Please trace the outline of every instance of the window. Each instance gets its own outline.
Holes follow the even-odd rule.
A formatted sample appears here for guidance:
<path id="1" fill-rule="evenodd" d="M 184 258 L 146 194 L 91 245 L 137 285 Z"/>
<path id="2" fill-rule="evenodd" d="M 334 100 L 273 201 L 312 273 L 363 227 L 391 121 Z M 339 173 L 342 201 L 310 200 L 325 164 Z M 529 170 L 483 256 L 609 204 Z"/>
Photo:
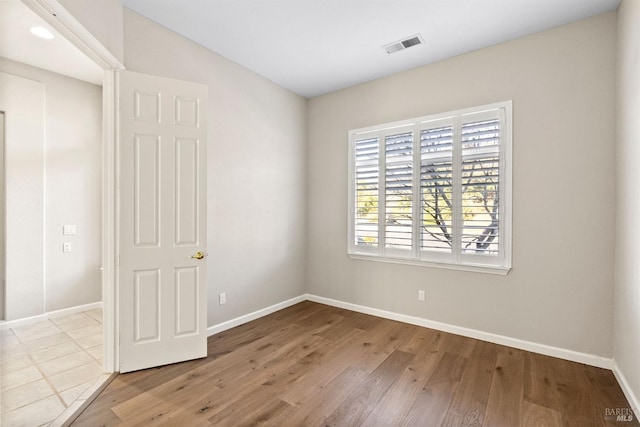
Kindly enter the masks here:
<path id="1" fill-rule="evenodd" d="M 511 263 L 511 101 L 361 129 L 349 131 L 350 182 L 349 203 L 349 252 L 352 257 L 385 261 L 429 265 L 506 274 Z"/>

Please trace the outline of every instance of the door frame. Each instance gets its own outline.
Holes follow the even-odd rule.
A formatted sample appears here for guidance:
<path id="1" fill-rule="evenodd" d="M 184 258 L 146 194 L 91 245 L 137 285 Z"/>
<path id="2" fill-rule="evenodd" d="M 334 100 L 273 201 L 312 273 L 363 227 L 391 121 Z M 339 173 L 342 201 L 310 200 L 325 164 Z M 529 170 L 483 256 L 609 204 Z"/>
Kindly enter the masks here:
<path id="1" fill-rule="evenodd" d="M 102 164 L 102 215 L 101 226 L 102 242 L 101 246 L 102 268 L 103 334 L 103 369 L 105 373 L 117 372 L 119 364 L 119 351 L 117 338 L 119 334 L 118 314 L 118 277 L 117 272 L 119 213 L 118 191 L 116 179 L 119 168 L 119 137 L 117 117 L 117 71 L 125 69 L 124 65 L 74 17 L 56 0 L 19 0 L 38 15 L 100 67 L 104 70 L 103 91 L 102 152 L 101 156 Z"/>

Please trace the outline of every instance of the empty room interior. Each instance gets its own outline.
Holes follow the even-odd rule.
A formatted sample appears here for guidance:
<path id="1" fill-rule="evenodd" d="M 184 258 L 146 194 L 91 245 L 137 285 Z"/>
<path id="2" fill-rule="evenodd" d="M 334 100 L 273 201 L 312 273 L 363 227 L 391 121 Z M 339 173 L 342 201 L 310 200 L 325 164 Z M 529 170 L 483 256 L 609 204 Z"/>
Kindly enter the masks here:
<path id="1" fill-rule="evenodd" d="M 435 426 L 637 426 L 640 413 L 640 245 L 640 92 L 640 0 L 424 0 L 420 1 L 310 0 L 6 0 L 1 7 L 0 76 L 1 195 L 0 408 L 2 426 L 104 425 Z M 32 41 L 31 24 L 18 24 L 18 16 L 35 20 L 51 37 Z"/>

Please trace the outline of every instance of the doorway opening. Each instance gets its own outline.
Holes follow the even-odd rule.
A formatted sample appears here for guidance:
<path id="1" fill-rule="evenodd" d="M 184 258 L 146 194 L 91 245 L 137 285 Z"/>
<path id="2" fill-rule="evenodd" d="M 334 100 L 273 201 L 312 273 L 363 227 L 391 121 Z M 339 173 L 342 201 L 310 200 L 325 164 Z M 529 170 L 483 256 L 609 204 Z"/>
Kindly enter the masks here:
<path id="1" fill-rule="evenodd" d="M 3 111 L 0 111 L 0 321 L 5 320 L 5 313 L 4 309 L 5 305 L 5 228 L 5 222 L 4 218 L 5 214 L 5 186 L 4 179 L 5 173 L 4 150 L 4 141 L 5 115 Z"/>
<path id="2" fill-rule="evenodd" d="M 47 93 L 47 104 L 57 94 L 61 98 L 74 98 L 75 92 L 91 93 L 91 108 L 65 105 L 61 108 L 51 105 L 35 110 L 50 114 L 37 155 L 42 157 L 42 165 L 37 165 L 40 194 L 33 197 L 40 200 L 38 225 L 46 230 L 40 233 L 43 241 L 30 254 L 42 264 L 42 274 L 34 280 L 37 296 L 31 299 L 19 298 L 7 291 L 10 283 L 6 283 L 0 298 L 0 335 L 4 370 L 13 369 L 24 371 L 25 375 L 3 375 L 2 388 L 3 400 L 2 421 L 11 424 L 11 414 L 21 417 L 31 406 L 33 416 L 47 415 L 47 419 L 37 425 L 68 417 L 70 409 L 78 409 L 76 404 L 98 380 L 105 382 L 104 372 L 113 372 L 114 346 L 112 321 L 103 328 L 103 316 L 112 319 L 113 315 L 103 314 L 103 303 L 114 310 L 102 287 L 110 293 L 113 286 L 104 286 L 104 278 L 113 275 L 109 252 L 105 255 L 104 248 L 112 244 L 107 234 L 113 225 L 104 225 L 114 217 L 104 213 L 104 199 L 112 192 L 103 190 L 112 186 L 112 182 L 100 170 L 110 171 L 113 145 L 106 142 L 111 131 L 108 119 L 104 125 L 105 109 L 114 108 L 109 101 L 111 90 L 108 85 L 106 90 L 99 87 L 120 65 L 116 60 L 109 64 L 97 64 L 95 58 L 72 44 L 70 33 L 84 30 L 55 0 L 13 1 L 1 4 L 0 24 L 13 37 L 9 49 L 20 45 L 6 21 L 28 16 L 40 19 L 39 25 L 46 27 L 87 62 L 92 62 L 99 80 L 91 82 L 74 75 L 63 77 L 66 73 L 23 57 L 11 57 L 12 52 L 0 51 L 0 73 L 40 84 Z M 54 53 L 46 42 L 36 41 L 34 45 L 17 49 L 37 60 L 48 59 L 58 63 L 73 62 L 65 56 Z M 3 127 L 8 133 L 1 132 L 4 145 L 12 144 L 10 127 L 16 129 L 15 115 L 1 107 Z M 0 227 L 2 269 L 7 277 L 9 265 L 3 257 L 8 240 L 4 227 Z M 68 138 L 70 128 L 82 128 L 86 121 L 91 121 L 91 131 Z M 86 267 L 87 277 L 64 266 L 75 264 L 78 257 Z M 7 306 L 18 307 L 21 300 L 30 300 L 33 304 L 22 312 L 7 310 Z M 84 205 L 77 195 L 77 186 L 84 186 L 83 193 L 92 199 L 90 204 Z M 28 190 L 15 185 L 15 180 L 2 179 L 9 185 L 14 185 L 13 195 Z M 3 160 L 20 163 L 20 157 L 9 153 Z M 81 145 L 91 144 L 90 162 L 86 157 Z M 9 207 L 7 192 L 3 191 L 1 208 Z M 1 174 L 3 179 L 11 166 L 5 162 Z M 14 377 L 24 379 L 20 384 L 3 380 Z M 5 209 L 1 209 L 0 225 L 6 223 Z M 28 227 L 23 227 L 13 234 L 30 232 Z M 76 113 L 91 109 L 90 117 Z M 68 286 L 73 282 L 89 284 L 85 286 Z M 11 392 L 20 399 L 5 399 Z M 45 53 L 39 51 L 38 43 L 47 49 Z M 90 286 L 93 294 L 82 296 Z M 73 123 L 74 112 L 79 125 Z M 55 145 L 50 138 L 54 132 Z M 14 12 L 5 11 L 10 6 Z M 57 217 L 50 217 L 58 211 Z"/>

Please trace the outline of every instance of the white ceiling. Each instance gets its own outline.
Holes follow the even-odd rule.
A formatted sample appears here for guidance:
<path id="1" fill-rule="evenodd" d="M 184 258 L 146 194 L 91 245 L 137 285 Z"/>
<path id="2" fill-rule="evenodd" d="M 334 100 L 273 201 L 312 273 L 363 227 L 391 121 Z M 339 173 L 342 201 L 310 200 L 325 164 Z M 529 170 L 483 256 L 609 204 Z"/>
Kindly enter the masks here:
<path id="1" fill-rule="evenodd" d="M 247 68 L 305 97 L 312 97 L 430 63 L 616 9 L 621 0 L 120 0 L 125 6 L 181 34 Z M 380 46 L 420 32 L 427 43 L 389 55 Z"/>
<path id="2" fill-rule="evenodd" d="M 0 0 L 0 56 L 95 84 L 102 85 L 103 70 L 34 13 L 18 0 Z M 35 26 L 41 26 L 46 28 L 55 36 L 50 41 L 34 36 L 29 29 Z"/>

